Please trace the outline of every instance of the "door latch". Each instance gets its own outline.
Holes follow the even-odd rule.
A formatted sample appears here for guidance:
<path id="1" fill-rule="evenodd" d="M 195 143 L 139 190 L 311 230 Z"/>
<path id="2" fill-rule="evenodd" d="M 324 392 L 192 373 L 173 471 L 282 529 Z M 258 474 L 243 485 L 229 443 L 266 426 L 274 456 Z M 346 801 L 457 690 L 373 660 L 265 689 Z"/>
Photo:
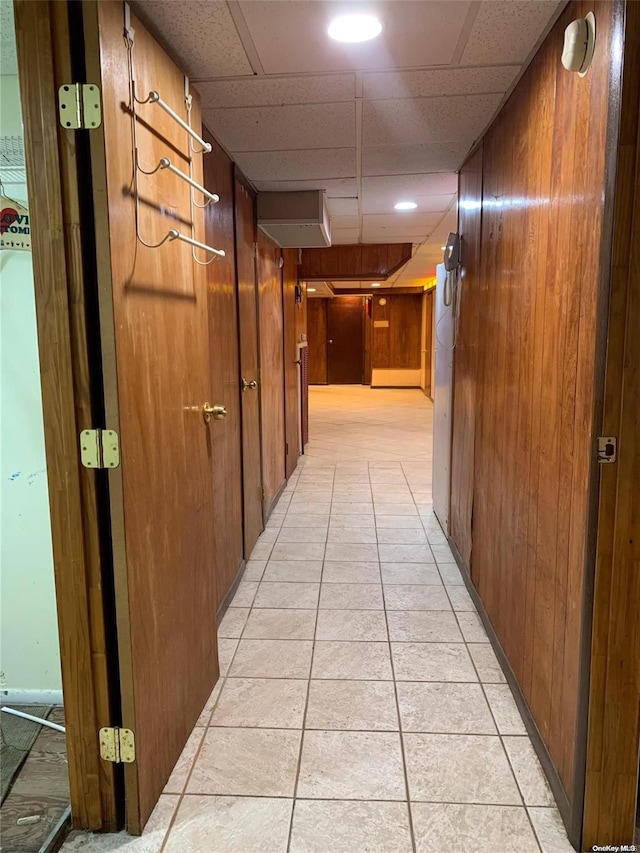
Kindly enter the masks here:
<path id="1" fill-rule="evenodd" d="M 598 437 L 597 442 L 598 462 L 601 464 L 610 464 L 615 462 L 617 458 L 617 437 Z"/>

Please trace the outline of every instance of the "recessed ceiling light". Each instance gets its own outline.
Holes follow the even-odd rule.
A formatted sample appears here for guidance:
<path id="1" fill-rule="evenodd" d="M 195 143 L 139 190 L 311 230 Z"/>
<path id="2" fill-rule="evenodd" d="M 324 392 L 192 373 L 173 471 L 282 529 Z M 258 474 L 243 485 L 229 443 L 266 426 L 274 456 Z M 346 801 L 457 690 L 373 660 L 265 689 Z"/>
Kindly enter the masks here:
<path id="1" fill-rule="evenodd" d="M 378 19 L 372 15 L 360 14 L 352 14 L 338 17 L 333 20 L 328 29 L 328 35 L 334 40 L 347 43 L 355 43 L 368 41 L 378 36 L 382 30 L 382 25 Z"/>
<path id="2" fill-rule="evenodd" d="M 408 210 L 412 210 L 417 208 L 417 203 L 409 201 L 402 201 L 404 202 L 399 202 L 394 206 L 396 210 L 404 211 Z"/>
<path id="3" fill-rule="evenodd" d="M 308 287 L 307 290 L 307 292 L 316 292 L 317 290 L 316 288 L 312 288 Z"/>
<path id="4" fill-rule="evenodd" d="M 379 287 L 382 285 L 379 283 L 373 283 L 372 282 L 371 287 Z"/>

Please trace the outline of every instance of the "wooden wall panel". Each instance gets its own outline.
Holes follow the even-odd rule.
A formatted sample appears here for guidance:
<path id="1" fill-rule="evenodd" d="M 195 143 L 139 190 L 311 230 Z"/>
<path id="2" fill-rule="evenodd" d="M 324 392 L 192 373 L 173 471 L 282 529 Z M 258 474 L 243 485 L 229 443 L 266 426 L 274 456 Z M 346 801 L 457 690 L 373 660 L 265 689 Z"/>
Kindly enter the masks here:
<path id="1" fill-rule="evenodd" d="M 383 281 L 405 264 L 412 257 L 412 245 L 408 243 L 398 243 L 394 244 L 372 244 L 341 246 L 334 246 L 327 248 L 311 248 L 302 250 L 302 263 L 300 269 L 300 279 L 305 280 L 329 280 L 333 279 L 354 280 L 368 279 L 374 281 L 378 280 Z"/>
<path id="2" fill-rule="evenodd" d="M 277 265 L 282 251 L 258 228 L 258 271 L 261 407 L 263 486 L 263 507 L 266 516 L 285 481 L 285 417 L 282 272 Z"/>
<path id="3" fill-rule="evenodd" d="M 285 406 L 285 471 L 287 480 L 295 469 L 298 461 L 298 438 L 300 411 L 297 356 L 298 326 L 300 310 L 296 303 L 297 269 L 297 249 L 283 249 L 284 262 L 283 275 L 283 328 L 284 342 L 283 346 L 284 360 Z"/>
<path id="4" fill-rule="evenodd" d="M 615 56 L 611 23 L 621 4 L 604 2 L 570 2 L 484 138 L 482 147 L 465 163 L 460 180 L 464 267 L 459 342 L 455 356 L 452 506 L 452 539 L 467 565 L 567 795 L 572 801 L 579 689 L 581 623 L 585 566 L 585 546 L 592 444 L 597 319 L 611 69 Z M 598 23 L 598 45 L 592 67 L 584 79 L 565 71 L 560 64 L 565 26 L 593 9 Z"/>
<path id="5" fill-rule="evenodd" d="M 327 308 L 328 300 L 324 298 L 314 298 L 307 301 L 307 320 L 308 326 L 307 331 L 309 355 L 309 384 L 327 384 Z"/>
<path id="6" fill-rule="evenodd" d="M 412 295 L 391 295 L 382 297 L 374 296 L 372 318 L 373 322 L 372 337 L 372 368 L 409 369 L 421 369 L 422 317 L 422 294 Z M 387 322 L 390 324 L 384 327 L 376 326 L 376 322 Z M 386 299 L 386 305 L 380 305 L 380 299 Z"/>

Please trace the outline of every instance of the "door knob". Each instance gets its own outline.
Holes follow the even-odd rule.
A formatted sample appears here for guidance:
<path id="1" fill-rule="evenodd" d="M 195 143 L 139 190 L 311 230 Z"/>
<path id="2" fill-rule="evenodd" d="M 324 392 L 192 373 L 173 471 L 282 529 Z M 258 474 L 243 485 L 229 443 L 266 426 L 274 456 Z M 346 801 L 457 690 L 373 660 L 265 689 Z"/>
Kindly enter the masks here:
<path id="1" fill-rule="evenodd" d="M 206 424 L 212 419 L 224 419 L 227 415 L 227 410 L 225 406 L 221 405 L 214 405 L 212 406 L 208 403 L 204 403 L 202 407 L 203 416 Z"/>
<path id="2" fill-rule="evenodd" d="M 332 344 L 333 342 L 333 340 L 331 339 L 329 339 L 328 343 Z"/>
<path id="3" fill-rule="evenodd" d="M 258 382 L 255 380 L 248 381 L 242 378 L 242 392 L 249 390 L 256 389 Z"/>

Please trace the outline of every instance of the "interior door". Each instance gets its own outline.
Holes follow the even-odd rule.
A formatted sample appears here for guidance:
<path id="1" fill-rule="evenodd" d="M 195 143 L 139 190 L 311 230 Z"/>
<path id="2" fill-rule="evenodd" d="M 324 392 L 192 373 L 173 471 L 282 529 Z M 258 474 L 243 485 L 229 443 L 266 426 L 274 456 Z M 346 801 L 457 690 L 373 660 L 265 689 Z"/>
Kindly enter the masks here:
<path id="1" fill-rule="evenodd" d="M 327 354 L 328 384 L 363 384 L 364 375 L 363 301 L 361 296 L 347 296 L 328 299 L 327 336 L 328 343 Z"/>
<path id="2" fill-rule="evenodd" d="M 140 100 L 156 89 L 166 103 L 186 119 L 184 76 L 135 16 L 130 17 L 136 36 L 130 52 L 123 37 L 124 11 L 121 3 L 85 4 L 85 35 L 88 79 L 102 85 L 102 127 L 91 132 L 100 313 L 107 427 L 119 432 L 121 465 L 109 472 L 122 711 L 121 725 L 135 731 L 135 762 L 124 764 L 128 831 L 141 832 L 218 678 L 214 560 L 212 450 L 217 423 L 204 421 L 203 404 L 212 401 L 209 359 L 206 268 L 195 262 L 191 244 L 164 238 L 172 227 L 188 235 L 193 220 L 196 240 L 205 241 L 203 210 L 192 207 L 189 185 L 166 169 L 148 175 L 136 170 L 135 156 L 142 171 L 153 172 L 161 157 L 168 156 L 176 167 L 187 172 L 192 158 L 195 181 L 202 182 L 202 154 L 191 153 L 187 133 L 155 103 L 132 103 L 131 73 Z M 191 114 L 194 128 L 201 126 L 197 97 Z"/>
<path id="3" fill-rule="evenodd" d="M 257 304 L 256 247 L 255 206 L 253 197 L 241 181 L 236 178 L 235 187 L 236 266 L 237 273 L 241 388 L 244 527 L 244 547 L 245 559 L 249 559 L 252 550 L 263 528 L 260 426 L 260 403 Z"/>
<path id="4" fill-rule="evenodd" d="M 211 362 L 211 402 L 224 406 L 227 415 L 211 422 L 213 478 L 218 488 L 214 489 L 215 562 L 218 606 L 222 603 L 233 585 L 243 559 L 243 529 L 240 389 L 238 341 L 237 295 L 235 279 L 234 212 L 233 190 L 234 186 L 233 163 L 211 135 L 205 130 L 202 137 L 212 146 L 212 153 L 204 158 L 204 186 L 221 197 L 219 203 L 208 206 L 205 211 L 205 227 L 206 243 L 223 249 L 226 254 L 207 266 L 210 352 Z"/>

